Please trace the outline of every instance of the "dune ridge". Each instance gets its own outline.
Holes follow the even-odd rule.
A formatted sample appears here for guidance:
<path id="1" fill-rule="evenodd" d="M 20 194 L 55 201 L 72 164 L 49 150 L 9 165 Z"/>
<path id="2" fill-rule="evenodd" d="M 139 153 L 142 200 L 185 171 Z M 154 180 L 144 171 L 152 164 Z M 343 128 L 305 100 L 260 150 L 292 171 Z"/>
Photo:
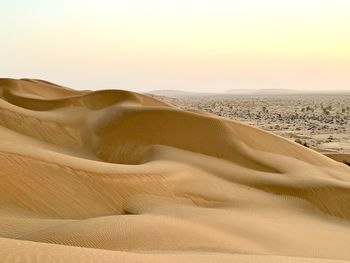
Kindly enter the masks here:
<path id="1" fill-rule="evenodd" d="M 121 90 L 79 91 L 41 80 L 23 79 L 0 79 L 0 261 L 5 262 L 147 262 L 286 262 L 338 262 L 350 260 L 350 168 L 318 153 L 268 132 L 233 121 L 197 111 L 184 111 L 145 95 Z"/>

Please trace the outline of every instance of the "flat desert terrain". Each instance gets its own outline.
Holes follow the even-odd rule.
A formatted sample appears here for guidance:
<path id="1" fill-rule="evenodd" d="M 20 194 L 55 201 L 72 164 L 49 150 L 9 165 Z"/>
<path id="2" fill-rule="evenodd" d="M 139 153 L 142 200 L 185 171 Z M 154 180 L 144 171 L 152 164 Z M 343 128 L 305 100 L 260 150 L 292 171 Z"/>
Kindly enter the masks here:
<path id="1" fill-rule="evenodd" d="M 248 262 L 348 262 L 350 258 L 350 168 L 298 143 L 236 120 L 242 120 L 273 131 L 292 130 L 296 135 L 301 134 L 310 146 L 325 150 L 348 151 L 349 145 L 342 138 L 349 129 L 349 97 L 334 98 L 338 103 L 326 103 L 329 99 L 325 97 L 316 98 L 312 109 L 306 109 L 309 103 L 291 98 L 267 101 L 261 98 L 245 100 L 240 98 L 236 103 L 207 100 L 186 102 L 182 107 L 196 109 L 187 111 L 146 95 L 120 90 L 79 91 L 40 80 L 22 79 L 0 79 L 0 262 Z M 310 120 L 303 116 L 314 116 L 315 127 L 308 131 Z M 335 139 L 322 139 L 322 132 Z M 328 114 L 320 111 L 321 101 Z"/>

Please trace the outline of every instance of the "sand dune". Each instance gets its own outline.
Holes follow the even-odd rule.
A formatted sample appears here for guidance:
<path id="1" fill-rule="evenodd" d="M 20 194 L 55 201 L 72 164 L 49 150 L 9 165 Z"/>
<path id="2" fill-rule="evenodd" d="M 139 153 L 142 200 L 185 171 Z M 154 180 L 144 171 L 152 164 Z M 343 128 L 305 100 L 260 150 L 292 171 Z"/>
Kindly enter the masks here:
<path id="1" fill-rule="evenodd" d="M 347 163 L 350 164 L 350 154 L 340 153 L 332 153 L 326 152 L 328 153 L 323 153 L 328 157 L 339 162 Z"/>
<path id="2" fill-rule="evenodd" d="M 184 111 L 147 96 L 122 90 L 78 91 L 39 80 L 0 79 L 0 262 L 223 262 L 338 262 L 350 260 L 350 168 L 309 149 L 262 130 L 230 120 L 195 111 Z"/>

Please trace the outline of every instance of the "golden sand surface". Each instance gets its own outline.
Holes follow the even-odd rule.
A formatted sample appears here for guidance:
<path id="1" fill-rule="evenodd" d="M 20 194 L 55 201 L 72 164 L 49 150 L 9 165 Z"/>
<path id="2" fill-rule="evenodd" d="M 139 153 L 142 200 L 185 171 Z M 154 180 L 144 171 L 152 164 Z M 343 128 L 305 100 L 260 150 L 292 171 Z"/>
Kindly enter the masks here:
<path id="1" fill-rule="evenodd" d="M 350 168 L 319 153 L 276 135 L 235 121 L 198 111 L 185 111 L 145 95 L 120 90 L 78 91 L 39 80 L 0 79 L 0 262 L 338 262 L 350 260 Z"/>

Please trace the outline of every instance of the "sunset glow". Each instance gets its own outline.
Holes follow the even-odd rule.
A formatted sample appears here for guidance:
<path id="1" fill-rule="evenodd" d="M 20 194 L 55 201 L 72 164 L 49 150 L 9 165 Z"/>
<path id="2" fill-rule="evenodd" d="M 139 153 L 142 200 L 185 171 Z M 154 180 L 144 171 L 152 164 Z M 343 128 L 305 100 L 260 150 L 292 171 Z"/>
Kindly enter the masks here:
<path id="1" fill-rule="evenodd" d="M 116 88 L 144 91 L 155 89 L 171 89 L 217 91 L 238 88 L 286 88 L 318 90 L 350 90 L 350 1 L 333 0 L 325 1 L 298 0 L 288 1 L 269 0 L 227 1 L 89 1 L 76 1 L 8 1 L 0 4 L 0 16 L 2 73 L 4 77 L 49 79 L 58 83 L 83 89 Z"/>

